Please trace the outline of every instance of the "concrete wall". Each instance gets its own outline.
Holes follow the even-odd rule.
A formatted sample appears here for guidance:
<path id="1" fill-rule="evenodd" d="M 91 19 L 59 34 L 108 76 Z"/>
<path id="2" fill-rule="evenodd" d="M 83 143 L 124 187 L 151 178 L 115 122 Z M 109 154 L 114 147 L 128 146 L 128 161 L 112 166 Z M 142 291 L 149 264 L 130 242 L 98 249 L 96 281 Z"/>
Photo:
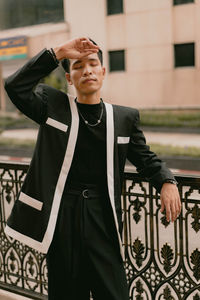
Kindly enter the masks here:
<path id="1" fill-rule="evenodd" d="M 29 55 L 31 57 L 44 47 L 53 47 L 64 42 L 67 39 L 80 36 L 88 36 L 95 40 L 101 47 L 104 53 L 104 63 L 107 69 L 107 75 L 104 81 L 104 86 L 102 90 L 103 99 L 109 102 L 131 106 L 141 107 L 170 106 L 200 106 L 200 18 L 200 0 L 197 0 L 191 4 L 172 6 L 172 0 L 124 0 L 124 13 L 115 15 L 107 16 L 106 7 L 106 0 L 64 0 L 64 11 L 66 23 L 37 25 L 28 27 L 2 31 L 1 38 L 19 35 L 28 35 Z M 173 45 L 177 43 L 188 43 L 193 41 L 196 47 L 195 56 L 195 67 L 174 68 L 174 52 Z M 108 50 L 126 50 L 126 70 L 122 72 L 108 72 Z M 26 61 L 21 61 L 2 62 L 2 73 L 5 78 Z M 69 92 L 74 93 L 73 88 Z"/>
<path id="2" fill-rule="evenodd" d="M 125 12 L 123 15 L 107 16 L 108 35 L 107 36 L 109 49 L 126 49 L 126 73 L 109 73 L 108 80 L 111 88 L 108 92 L 108 96 L 118 103 L 122 102 L 127 105 L 141 107 L 164 106 L 183 106 L 200 105 L 199 74 L 199 33 L 198 28 L 200 20 L 200 1 L 194 4 L 172 6 L 172 1 L 148 0 L 138 0 L 134 1 L 130 0 L 125 0 Z M 173 45 L 176 43 L 187 43 L 190 42 L 195 42 L 196 46 L 196 51 L 195 55 L 196 67 L 174 68 L 174 60 Z M 120 89 L 114 89 L 117 85 Z M 114 86 L 111 85 L 114 80 Z"/>
<path id="3" fill-rule="evenodd" d="M 98 0 L 86 0 L 82 1 L 78 0 L 65 0 L 65 17 L 70 27 L 70 38 L 84 36 L 92 38 L 97 44 L 99 44 L 101 48 L 104 53 L 104 63 L 107 67 L 107 38 L 106 30 L 107 32 L 106 21 L 106 1 Z M 105 99 L 109 87 L 107 85 L 107 81 L 106 79 L 104 85 L 102 89 L 102 95 Z M 73 94 L 75 93 L 73 87 L 70 87 L 70 93 Z"/>
<path id="4" fill-rule="evenodd" d="M 108 73 L 104 83 L 103 96 L 109 102 L 139 107 L 166 106 L 200 106 L 200 90 L 199 86 L 200 68 L 200 58 L 199 54 L 200 36 L 200 0 L 192 4 L 172 6 L 172 0 L 124 0 L 124 14 L 106 16 L 106 1 L 99 0 L 95 1 L 89 0 L 82 1 L 76 0 L 65 0 L 65 11 L 66 19 L 70 25 L 70 37 L 85 35 L 90 36 L 99 43 L 104 51 L 105 65 L 108 69 L 107 51 L 112 50 L 126 49 L 126 72 L 118 72 Z M 174 50 L 173 45 L 176 43 L 188 43 L 195 42 L 196 49 L 195 58 L 196 63 L 195 67 L 174 68 Z"/>

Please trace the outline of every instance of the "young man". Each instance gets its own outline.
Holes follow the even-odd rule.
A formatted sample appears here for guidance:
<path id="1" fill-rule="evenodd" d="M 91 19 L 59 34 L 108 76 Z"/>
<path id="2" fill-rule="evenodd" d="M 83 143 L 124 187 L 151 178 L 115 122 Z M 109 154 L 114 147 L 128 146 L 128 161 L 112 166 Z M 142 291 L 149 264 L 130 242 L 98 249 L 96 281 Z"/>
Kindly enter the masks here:
<path id="1" fill-rule="evenodd" d="M 66 299 L 73 300 L 88 300 L 91 290 L 94 300 L 128 300 L 128 293 L 123 263 L 123 251 L 121 243 L 121 233 L 122 229 L 120 196 L 125 162 L 127 158 L 137 167 L 138 172 L 147 177 L 161 194 L 161 212 L 165 209 L 167 219 L 174 221 L 180 212 L 181 206 L 178 192 L 173 175 L 150 149 L 146 144 L 143 134 L 139 127 L 139 115 L 137 110 L 131 108 L 104 103 L 100 96 L 100 91 L 105 74 L 105 69 L 102 64 L 102 53 L 98 46 L 86 38 L 77 38 L 69 41 L 63 45 L 50 50 L 43 50 L 18 71 L 7 79 L 5 86 L 9 96 L 17 108 L 40 125 L 36 147 L 30 167 L 21 191 L 10 216 L 5 230 L 7 234 L 36 249 L 47 254 L 49 290 L 49 300 L 56 300 Z M 76 98 L 70 96 L 51 87 L 41 84 L 35 87 L 41 79 L 58 66 L 59 61 L 63 61 L 63 65 L 66 70 L 66 77 L 69 83 L 75 86 Z"/>

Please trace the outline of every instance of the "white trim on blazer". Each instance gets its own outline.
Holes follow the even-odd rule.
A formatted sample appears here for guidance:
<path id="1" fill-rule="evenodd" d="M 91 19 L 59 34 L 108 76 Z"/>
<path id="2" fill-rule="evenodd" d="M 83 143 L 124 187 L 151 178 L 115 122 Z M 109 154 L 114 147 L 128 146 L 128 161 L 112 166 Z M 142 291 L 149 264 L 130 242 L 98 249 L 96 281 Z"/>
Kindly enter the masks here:
<path id="1" fill-rule="evenodd" d="M 79 122 L 79 117 L 76 104 L 75 105 L 74 97 L 69 96 L 69 100 L 72 118 L 68 144 L 58 180 L 55 190 L 54 195 L 50 216 L 47 228 L 42 242 L 39 242 L 29 237 L 18 232 L 6 225 L 5 232 L 7 234 L 15 239 L 19 240 L 23 243 L 43 253 L 47 253 L 49 247 L 52 240 L 56 224 L 60 203 L 62 196 L 67 176 L 70 169 L 75 149 L 78 134 Z M 121 255 L 124 260 L 124 253 L 121 238 L 119 233 L 119 229 L 116 212 L 115 206 L 114 193 L 114 127 L 113 106 L 110 104 L 104 102 L 106 110 L 107 117 L 106 118 L 107 122 L 106 127 L 107 136 L 106 134 L 107 144 L 107 179 L 109 196 L 113 212 L 114 220 L 118 237 Z"/>
<path id="2" fill-rule="evenodd" d="M 38 210 L 42 210 L 43 202 L 39 201 L 28 195 L 22 192 L 21 192 L 19 196 L 19 201 L 20 201 Z"/>
<path id="3" fill-rule="evenodd" d="M 110 103 L 105 103 L 107 114 L 106 120 L 107 120 L 106 129 L 107 127 L 107 177 L 109 196 L 110 200 L 112 209 L 117 233 L 119 242 L 121 256 L 124 261 L 124 252 L 123 250 L 121 238 L 119 232 L 119 227 L 116 212 L 115 206 L 114 191 L 114 124 L 113 107 Z"/>
<path id="4" fill-rule="evenodd" d="M 5 229 L 5 233 L 14 238 L 15 239 L 19 240 L 23 243 L 43 253 L 47 253 L 49 247 L 52 240 L 56 224 L 58 212 L 62 195 L 63 193 L 64 187 L 69 170 L 70 169 L 74 152 L 77 138 L 78 134 L 79 122 L 79 118 L 77 109 L 76 105 L 74 101 L 75 97 L 69 95 L 69 100 L 72 118 L 71 123 L 71 128 L 69 136 L 69 139 L 64 158 L 60 173 L 55 190 L 54 195 L 50 216 L 47 228 L 42 243 L 27 236 L 22 234 L 6 225 Z"/>
<path id="5" fill-rule="evenodd" d="M 117 139 L 117 143 L 120 144 L 128 144 L 130 140 L 130 137 L 128 137 L 118 136 Z"/>
<path id="6" fill-rule="evenodd" d="M 60 122 L 56 120 L 49 117 L 48 118 L 46 122 L 46 124 L 50 125 L 51 126 L 61 130 L 62 131 L 66 132 L 68 128 L 68 127 L 67 125 Z"/>

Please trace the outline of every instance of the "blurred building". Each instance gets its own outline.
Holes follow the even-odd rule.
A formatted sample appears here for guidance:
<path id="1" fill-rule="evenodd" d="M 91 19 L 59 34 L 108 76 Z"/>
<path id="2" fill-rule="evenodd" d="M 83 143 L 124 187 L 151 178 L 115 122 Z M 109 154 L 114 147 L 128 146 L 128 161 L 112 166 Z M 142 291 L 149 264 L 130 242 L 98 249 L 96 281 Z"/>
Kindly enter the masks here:
<path id="1" fill-rule="evenodd" d="M 62 43 L 69 38 L 69 27 L 64 18 L 64 4 L 63 0 L 22 0 L 18 1 L 12 0 L 1 0 L 0 3 L 0 75 L 1 81 L 0 96 L 0 101 L 1 111 L 11 111 L 15 110 L 12 104 L 9 100 L 3 88 L 2 78 L 5 78 L 15 71 L 26 62 L 29 58 L 33 56 L 45 47 L 48 48 L 56 46 Z"/>
<path id="2" fill-rule="evenodd" d="M 107 74 L 102 92 L 104 99 L 109 102 L 142 108 L 147 107 L 177 107 L 181 106 L 188 107 L 200 107 L 200 30 L 200 0 L 78 0 L 0 0 L 0 49 L 1 77 L 5 78 L 31 57 L 44 47 L 53 47 L 70 38 L 81 36 L 88 36 L 95 40 L 101 47 L 104 53 L 104 63 L 107 70 Z M 1 40 L 5 38 L 5 48 L 9 40 L 13 38 L 25 37 L 24 44 L 21 48 L 21 57 L 15 57 L 9 47 L 5 49 L 3 60 Z M 7 102 L 2 87 L 1 90 L 1 109 L 7 109 Z M 8 57 L 10 50 L 12 56 Z"/>

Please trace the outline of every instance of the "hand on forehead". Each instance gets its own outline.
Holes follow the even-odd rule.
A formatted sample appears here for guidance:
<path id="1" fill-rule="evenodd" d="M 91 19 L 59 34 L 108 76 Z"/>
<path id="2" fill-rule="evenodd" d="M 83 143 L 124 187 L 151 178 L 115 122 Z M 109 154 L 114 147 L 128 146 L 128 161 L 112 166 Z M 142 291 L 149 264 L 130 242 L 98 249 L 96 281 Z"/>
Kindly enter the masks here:
<path id="1" fill-rule="evenodd" d="M 87 38 L 80 38 L 75 40 L 75 46 L 80 53 L 84 55 L 84 54 L 88 53 L 88 55 L 92 53 L 97 53 L 99 49 L 99 46 L 96 45 L 91 41 Z"/>

